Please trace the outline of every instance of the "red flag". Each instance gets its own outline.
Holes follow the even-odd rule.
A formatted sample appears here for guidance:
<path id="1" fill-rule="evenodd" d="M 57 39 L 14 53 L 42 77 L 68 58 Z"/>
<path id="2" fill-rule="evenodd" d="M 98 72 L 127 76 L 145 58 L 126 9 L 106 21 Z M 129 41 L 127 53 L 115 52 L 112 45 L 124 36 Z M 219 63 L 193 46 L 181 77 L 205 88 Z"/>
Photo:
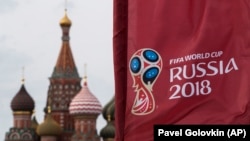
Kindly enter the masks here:
<path id="1" fill-rule="evenodd" d="M 186 1 L 170 0 L 114 0 L 114 35 L 113 39 L 115 78 L 116 130 L 116 140 L 120 141 L 153 140 L 153 125 L 158 124 L 250 124 L 250 25 L 250 3 L 246 0 L 222 0 L 218 1 L 206 0 L 190 0 Z"/>

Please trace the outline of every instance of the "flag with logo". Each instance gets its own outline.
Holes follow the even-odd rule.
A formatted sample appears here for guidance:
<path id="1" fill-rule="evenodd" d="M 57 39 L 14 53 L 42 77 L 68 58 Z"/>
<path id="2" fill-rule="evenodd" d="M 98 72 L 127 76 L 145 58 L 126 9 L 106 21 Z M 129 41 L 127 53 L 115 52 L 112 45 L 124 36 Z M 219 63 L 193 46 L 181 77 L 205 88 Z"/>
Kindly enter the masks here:
<path id="1" fill-rule="evenodd" d="M 250 124 L 250 10 L 250 2 L 247 0 L 180 0 L 114 0 L 114 27 L 113 42 L 115 81 L 116 127 L 116 140 L 122 141 L 149 140 L 153 140 L 153 126 L 156 124 Z"/>

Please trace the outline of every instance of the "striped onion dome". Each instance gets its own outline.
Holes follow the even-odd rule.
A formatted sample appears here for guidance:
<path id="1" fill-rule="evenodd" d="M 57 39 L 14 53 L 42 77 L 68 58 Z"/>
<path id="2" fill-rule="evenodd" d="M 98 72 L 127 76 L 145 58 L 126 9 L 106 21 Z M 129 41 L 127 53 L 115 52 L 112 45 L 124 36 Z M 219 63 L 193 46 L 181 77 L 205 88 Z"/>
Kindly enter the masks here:
<path id="1" fill-rule="evenodd" d="M 83 86 L 80 91 L 72 100 L 69 107 L 69 111 L 71 115 L 77 115 L 90 114 L 99 115 L 102 111 L 102 107 L 99 101 L 90 91 L 87 85 L 87 82 L 85 81 Z"/>

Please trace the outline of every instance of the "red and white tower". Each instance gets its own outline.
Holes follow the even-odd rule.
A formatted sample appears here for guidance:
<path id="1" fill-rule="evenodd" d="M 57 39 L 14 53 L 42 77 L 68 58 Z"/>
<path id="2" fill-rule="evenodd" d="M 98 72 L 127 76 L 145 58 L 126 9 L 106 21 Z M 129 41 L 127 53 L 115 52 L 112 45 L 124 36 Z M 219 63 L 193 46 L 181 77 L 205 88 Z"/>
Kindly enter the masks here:
<path id="1" fill-rule="evenodd" d="M 81 83 L 81 79 L 78 74 L 77 68 L 75 64 L 69 41 L 70 39 L 69 33 L 71 25 L 72 25 L 71 21 L 68 17 L 67 15 L 67 11 L 65 9 L 65 13 L 64 17 L 60 20 L 60 25 L 62 29 L 62 44 L 60 52 L 54 69 L 52 75 L 49 79 L 50 83 L 48 91 L 46 107 L 48 107 L 49 105 L 48 104 L 50 100 L 51 104 L 51 115 L 59 124 L 62 127 L 63 131 L 60 138 L 58 139 L 61 141 L 69 141 L 74 132 L 74 121 L 68 110 L 69 106 L 70 103 L 72 99 L 81 88 L 80 81 Z M 45 107 L 45 113 L 47 110 Z"/>
<path id="2" fill-rule="evenodd" d="M 96 122 L 97 118 L 100 114 L 102 111 L 102 107 L 99 101 L 91 92 L 88 87 L 87 82 L 87 77 L 85 74 L 83 82 L 84 80 L 83 85 L 79 93 L 73 98 L 71 104 L 70 102 L 69 110 L 71 115 L 74 116 L 75 126 L 75 133 L 72 137 L 72 141 L 83 141 L 87 140 L 92 141 L 100 141 L 100 138 L 97 132 L 96 126 Z"/>

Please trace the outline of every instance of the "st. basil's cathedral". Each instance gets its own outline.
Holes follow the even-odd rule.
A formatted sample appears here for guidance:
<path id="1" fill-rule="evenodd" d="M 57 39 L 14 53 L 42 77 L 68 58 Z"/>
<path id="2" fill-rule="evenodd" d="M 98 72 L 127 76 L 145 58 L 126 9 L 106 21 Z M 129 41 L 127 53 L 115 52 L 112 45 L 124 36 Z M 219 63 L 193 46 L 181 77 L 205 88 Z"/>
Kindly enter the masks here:
<path id="1" fill-rule="evenodd" d="M 24 78 L 22 80 L 21 88 L 13 98 L 10 104 L 13 114 L 13 125 L 6 134 L 4 141 L 113 141 L 115 136 L 114 113 L 115 112 L 114 97 L 104 106 L 101 105 L 97 97 L 88 89 L 87 77 L 86 73 L 83 78 L 79 76 L 70 45 L 70 38 L 69 34 L 72 23 L 71 22 L 67 15 L 67 11 L 65 9 L 65 16 L 60 20 L 60 24 L 62 31 L 62 46 L 55 66 L 49 81 L 50 83 L 48 89 L 47 98 L 44 110 L 45 115 L 42 123 L 38 123 L 34 114 L 35 102 L 26 89 Z M 97 131 L 96 126 L 96 120 L 101 114 L 107 122 L 106 126 L 101 129 L 99 134 Z"/>

